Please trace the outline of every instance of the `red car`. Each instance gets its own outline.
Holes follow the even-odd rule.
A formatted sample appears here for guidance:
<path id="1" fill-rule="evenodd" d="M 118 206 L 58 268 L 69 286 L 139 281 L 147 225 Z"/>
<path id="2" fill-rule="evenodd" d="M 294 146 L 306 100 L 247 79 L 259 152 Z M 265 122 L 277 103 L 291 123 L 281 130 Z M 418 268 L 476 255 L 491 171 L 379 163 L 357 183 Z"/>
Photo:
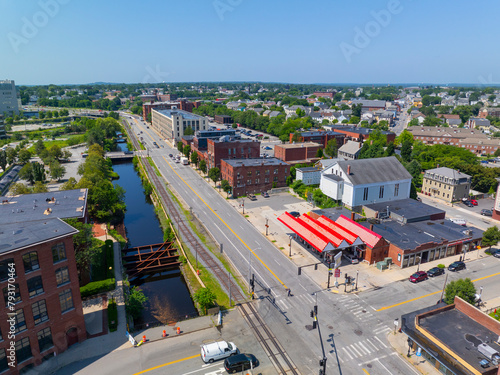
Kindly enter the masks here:
<path id="1" fill-rule="evenodd" d="M 415 273 L 410 276 L 409 280 L 414 283 L 428 279 L 428 276 L 426 272 L 424 271 L 420 271 Z"/>
<path id="2" fill-rule="evenodd" d="M 477 206 L 478 204 L 477 200 L 473 199 L 471 199 L 470 202 L 471 202 L 473 206 Z"/>

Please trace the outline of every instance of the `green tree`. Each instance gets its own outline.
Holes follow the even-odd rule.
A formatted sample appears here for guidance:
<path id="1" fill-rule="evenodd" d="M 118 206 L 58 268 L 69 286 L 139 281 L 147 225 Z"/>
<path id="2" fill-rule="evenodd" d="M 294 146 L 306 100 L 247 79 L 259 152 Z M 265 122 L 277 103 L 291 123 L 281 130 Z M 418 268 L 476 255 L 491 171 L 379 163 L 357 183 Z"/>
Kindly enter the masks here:
<path id="1" fill-rule="evenodd" d="M 196 164 L 194 165 L 198 165 L 198 161 L 199 161 L 198 157 L 198 153 L 197 152 L 193 152 L 191 155 L 191 163 Z"/>
<path id="2" fill-rule="evenodd" d="M 500 149 L 499 147 L 496 151 L 495 149 L 494 155 L 495 157 L 499 157 L 500 155 Z"/>
<path id="3" fill-rule="evenodd" d="M 60 188 L 60 190 L 73 190 L 76 188 L 77 182 L 75 178 L 74 177 L 70 177 L 65 183 L 64 182 Z"/>
<path id="4" fill-rule="evenodd" d="M 206 315 L 207 309 L 215 306 L 216 295 L 208 288 L 201 288 L 196 291 L 196 292 L 193 297 L 193 298 L 200 306 Z"/>
<path id="5" fill-rule="evenodd" d="M 458 296 L 470 304 L 474 304 L 476 301 L 476 289 L 472 281 L 468 278 L 464 279 L 459 279 L 451 282 L 446 286 L 445 291 L 445 295 L 444 302 L 447 304 L 453 304 L 455 296 Z"/>
<path id="6" fill-rule="evenodd" d="M 386 149 L 385 154 L 385 156 L 393 156 L 395 152 L 395 147 L 394 142 L 389 142 Z"/>
<path id="7" fill-rule="evenodd" d="M 64 167 L 57 161 L 53 161 L 49 166 L 50 170 L 50 175 L 52 179 L 59 181 L 64 175 L 66 171 Z"/>
<path id="8" fill-rule="evenodd" d="M 360 121 L 360 117 L 356 116 L 351 116 L 351 118 L 349 120 L 349 124 L 358 124 Z"/>
<path id="9" fill-rule="evenodd" d="M 482 245 L 484 246 L 488 246 L 490 251 L 492 246 L 496 245 L 500 240 L 500 231 L 498 227 L 496 226 L 492 226 L 485 231 L 483 232 L 482 241 Z"/>
<path id="10" fill-rule="evenodd" d="M 5 151 L 4 150 L 0 150 L 0 168 L 4 171 L 6 170 L 7 162 L 7 155 Z"/>
<path id="11" fill-rule="evenodd" d="M 228 181 L 226 180 L 222 180 L 221 182 L 221 186 L 222 190 L 228 194 L 229 195 L 230 190 L 231 192 L 231 187 Z"/>
<path id="12" fill-rule="evenodd" d="M 215 183 L 220 179 L 220 169 L 216 167 L 210 169 L 208 175 L 211 180 Z"/>
<path id="13" fill-rule="evenodd" d="M 317 150 L 316 157 L 318 158 L 322 158 L 324 154 L 323 151 L 324 150 L 320 148 Z"/>
<path id="14" fill-rule="evenodd" d="M 35 152 L 37 155 L 41 155 L 42 153 L 46 148 L 44 143 L 40 138 L 35 144 Z"/>
<path id="15" fill-rule="evenodd" d="M 337 157 L 338 148 L 336 139 L 334 138 L 327 142 L 326 149 L 325 147 L 324 153 L 330 157 L 330 158 L 334 158 Z"/>
<path id="16" fill-rule="evenodd" d="M 203 159 L 202 159 L 199 164 L 199 167 L 202 172 L 205 173 L 207 172 L 207 168 L 206 161 Z"/>
<path id="17" fill-rule="evenodd" d="M 180 140 L 178 143 L 177 141 L 177 148 L 179 152 L 183 152 L 183 144 Z"/>
<path id="18" fill-rule="evenodd" d="M 413 143 L 413 134 L 407 130 L 406 129 L 397 137 L 396 138 L 395 143 L 396 145 L 400 145 L 404 143 L 406 141 L 411 141 L 409 142 Z"/>
<path id="19" fill-rule="evenodd" d="M 401 152 L 401 156 L 403 160 L 403 161 L 408 162 L 411 160 L 412 149 L 412 145 L 411 141 L 406 140 L 402 143 Z"/>
<path id="20" fill-rule="evenodd" d="M 31 191 L 25 184 L 21 183 L 15 183 L 10 187 L 9 192 L 13 195 L 18 195 L 29 194 L 32 192 Z"/>
<path id="21" fill-rule="evenodd" d="M 130 289 L 126 304 L 126 310 L 134 319 L 138 319 L 141 315 L 144 308 L 144 304 L 147 302 L 148 298 L 144 294 L 138 287 L 135 286 Z"/>
<path id="22" fill-rule="evenodd" d="M 30 151 L 24 148 L 20 150 L 18 154 L 18 159 L 20 163 L 26 163 L 30 160 L 31 156 L 32 156 Z"/>
<path id="23" fill-rule="evenodd" d="M 412 176 L 414 180 L 416 180 L 420 177 L 422 170 L 422 168 L 420 164 L 417 160 L 412 160 L 408 165 L 407 163 L 406 168 L 408 171 Z"/>
<path id="24" fill-rule="evenodd" d="M 183 153 L 185 157 L 189 157 L 190 151 L 191 153 L 191 149 L 190 145 L 185 145 L 182 152 L 183 152 Z"/>
<path id="25" fill-rule="evenodd" d="M 36 181 L 33 186 L 32 191 L 32 193 L 45 193 L 49 191 L 47 185 L 40 181 Z"/>
<path id="26" fill-rule="evenodd" d="M 188 126 L 184 131 L 184 135 L 194 135 L 195 132 L 194 132 L 193 128 Z"/>
<path id="27" fill-rule="evenodd" d="M 17 157 L 18 153 L 18 152 L 15 148 L 9 147 L 4 151 L 6 152 L 7 162 L 10 165 L 14 163 Z"/>
<path id="28" fill-rule="evenodd" d="M 37 181 L 43 182 L 45 179 L 45 171 L 43 165 L 37 162 L 32 162 L 24 165 L 22 169 L 19 172 L 19 178 L 29 181 L 33 185 Z"/>

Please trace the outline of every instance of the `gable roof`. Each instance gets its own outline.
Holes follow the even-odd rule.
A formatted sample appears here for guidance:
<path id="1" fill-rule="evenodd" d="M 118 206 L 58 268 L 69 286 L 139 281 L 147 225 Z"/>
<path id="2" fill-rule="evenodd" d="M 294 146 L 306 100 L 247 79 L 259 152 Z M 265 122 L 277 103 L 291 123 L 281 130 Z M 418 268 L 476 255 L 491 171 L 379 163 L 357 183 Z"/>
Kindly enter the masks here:
<path id="1" fill-rule="evenodd" d="M 339 152 L 342 152 L 353 155 L 361 151 L 361 143 L 349 140 L 349 141 L 338 149 Z"/>
<path id="2" fill-rule="evenodd" d="M 377 183 L 401 180 L 410 180 L 413 178 L 406 169 L 398 160 L 394 155 L 390 157 L 368 159 L 363 159 L 343 161 L 339 161 L 338 164 L 340 168 L 344 173 L 347 179 L 354 185 L 359 185 Z M 350 174 L 347 173 L 348 166 L 350 166 Z"/>
<path id="3" fill-rule="evenodd" d="M 376 233 L 343 215 L 342 215 L 336 220 L 336 224 L 340 225 L 361 238 L 362 241 L 370 247 L 373 248 L 382 237 L 382 236 Z"/>
<path id="4" fill-rule="evenodd" d="M 462 178 L 470 178 L 471 176 L 461 172 L 460 171 L 445 167 L 438 167 L 440 168 L 429 169 L 431 170 L 426 170 L 426 173 L 432 174 L 449 178 L 458 180 Z"/>

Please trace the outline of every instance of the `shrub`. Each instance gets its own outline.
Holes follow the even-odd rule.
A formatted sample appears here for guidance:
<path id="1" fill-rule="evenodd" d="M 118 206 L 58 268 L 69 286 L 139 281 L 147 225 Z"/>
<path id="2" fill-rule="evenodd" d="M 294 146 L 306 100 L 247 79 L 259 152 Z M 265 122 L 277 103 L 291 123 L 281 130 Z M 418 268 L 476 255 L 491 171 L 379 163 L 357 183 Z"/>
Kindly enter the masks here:
<path id="1" fill-rule="evenodd" d="M 108 322 L 109 332 L 113 332 L 117 330 L 118 322 L 118 317 L 117 306 L 116 302 L 113 297 L 108 305 L 107 311 L 108 315 Z"/>
<path id="2" fill-rule="evenodd" d="M 115 287 L 115 280 L 116 279 L 113 278 L 109 279 L 100 281 L 92 282 L 80 288 L 81 297 L 84 298 L 95 295 L 99 293 L 106 292 L 114 289 Z"/>
<path id="3" fill-rule="evenodd" d="M 438 264 L 437 267 L 443 269 L 445 268 L 445 265 L 443 264 Z"/>

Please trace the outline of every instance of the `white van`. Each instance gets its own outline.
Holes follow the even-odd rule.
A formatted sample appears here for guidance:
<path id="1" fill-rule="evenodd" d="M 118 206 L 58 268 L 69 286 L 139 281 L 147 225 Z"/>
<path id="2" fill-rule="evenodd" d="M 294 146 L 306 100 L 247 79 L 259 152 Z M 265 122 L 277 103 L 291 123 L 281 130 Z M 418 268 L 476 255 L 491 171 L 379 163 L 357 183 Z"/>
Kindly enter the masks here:
<path id="1" fill-rule="evenodd" d="M 226 358 L 232 355 L 238 354 L 238 350 L 235 344 L 230 342 L 222 341 L 206 344 L 201 346 L 201 356 L 202 360 L 206 363 L 211 363 L 217 360 Z"/>

